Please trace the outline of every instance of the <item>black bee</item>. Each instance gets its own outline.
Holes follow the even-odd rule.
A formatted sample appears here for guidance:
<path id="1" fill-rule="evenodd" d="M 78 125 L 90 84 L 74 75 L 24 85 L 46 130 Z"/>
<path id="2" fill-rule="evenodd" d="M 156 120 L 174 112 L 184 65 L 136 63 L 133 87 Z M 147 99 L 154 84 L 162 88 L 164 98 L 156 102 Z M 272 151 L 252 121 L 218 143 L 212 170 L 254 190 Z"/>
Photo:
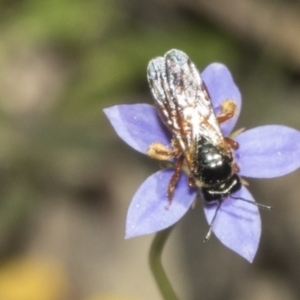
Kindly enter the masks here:
<path id="1" fill-rule="evenodd" d="M 169 204 L 167 208 L 171 205 L 173 194 L 182 168 L 186 165 L 189 175 L 189 187 L 196 185 L 201 188 L 203 200 L 208 203 L 218 202 L 217 208 L 204 241 L 208 240 L 211 234 L 213 225 L 222 202 L 229 196 L 234 199 L 242 200 L 266 209 L 271 209 L 271 207 L 231 195 L 240 190 L 243 182 L 237 174 L 239 170 L 234 157 L 234 152 L 238 147 L 238 143 L 227 137 L 223 136 L 219 125 L 233 117 L 237 109 L 235 102 L 229 99 L 225 99 L 221 106 L 222 113 L 216 117 L 208 91 L 197 69 L 186 54 L 182 51 L 173 49 L 169 51 L 162 57 L 155 58 L 149 62 L 147 73 L 150 87 L 161 118 L 172 133 L 172 150 L 159 143 L 153 143 L 148 150 L 148 155 L 156 159 L 165 160 L 176 158 L 175 170 L 168 187 L 168 194 Z"/>
<path id="2" fill-rule="evenodd" d="M 151 156 L 160 159 L 174 157 L 178 158 L 175 172 L 169 184 L 168 195 L 170 202 L 183 164 L 186 164 L 190 173 L 190 186 L 196 184 L 201 187 L 203 199 L 207 202 L 215 202 L 223 199 L 241 188 L 241 180 L 237 174 L 238 168 L 234 160 L 233 149 L 239 147 L 237 143 L 223 136 L 219 124 L 231 118 L 237 108 L 232 100 L 226 100 L 231 108 L 217 117 L 214 112 L 208 91 L 196 67 L 184 52 L 177 50 L 170 50 L 162 57 L 158 57 L 151 60 L 148 66 L 148 80 L 156 105 L 163 120 L 172 133 L 172 150 L 168 149 L 159 143 L 152 144 L 147 152 Z"/>

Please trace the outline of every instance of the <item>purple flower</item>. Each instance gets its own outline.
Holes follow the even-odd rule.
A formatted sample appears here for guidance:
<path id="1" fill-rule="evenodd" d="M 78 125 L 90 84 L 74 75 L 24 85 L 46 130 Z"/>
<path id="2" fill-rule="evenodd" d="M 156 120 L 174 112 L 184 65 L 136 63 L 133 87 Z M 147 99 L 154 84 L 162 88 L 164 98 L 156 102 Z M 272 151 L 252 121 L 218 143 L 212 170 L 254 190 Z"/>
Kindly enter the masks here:
<path id="1" fill-rule="evenodd" d="M 289 127 L 278 125 L 267 125 L 248 130 L 238 135 L 235 139 L 239 144 L 239 149 L 235 151 L 236 162 L 240 169 L 239 176 L 243 177 L 270 178 L 284 175 L 293 171 L 300 167 L 300 132 Z M 165 208 L 168 202 L 167 197 L 167 187 L 174 171 L 172 168 L 158 171 L 146 179 L 139 188 L 133 198 L 128 211 L 126 227 L 126 237 L 128 238 L 156 232 L 166 228 L 177 222 L 190 208 L 197 194 L 197 189 L 188 187 L 188 179 L 183 171 L 176 187 L 172 203 L 169 209 Z M 261 222 L 258 207 L 249 203 L 229 197 L 223 201 L 213 228 L 213 232 L 222 243 L 252 263 L 257 250 L 261 233 Z M 170 145 L 171 134 L 162 123 L 154 106 L 146 104 L 137 104 L 133 105 L 119 105 L 104 109 L 104 111 L 118 135 L 128 144 L 136 150 L 147 155 L 147 148 L 154 142 L 159 142 L 165 145 Z M 223 64 L 215 63 L 208 66 L 201 74 L 210 94 L 215 112 L 217 113 L 221 103 L 226 99 L 233 99 L 237 105 L 237 114 L 227 122 L 221 124 L 222 133 L 227 137 L 232 131 L 238 118 L 241 108 L 241 95 L 228 69 Z M 213 204 L 204 204 L 204 210 L 207 221 L 210 225 L 217 206 Z M 240 197 L 249 200 L 256 201 L 244 185 L 235 195 L 236 198 Z"/>

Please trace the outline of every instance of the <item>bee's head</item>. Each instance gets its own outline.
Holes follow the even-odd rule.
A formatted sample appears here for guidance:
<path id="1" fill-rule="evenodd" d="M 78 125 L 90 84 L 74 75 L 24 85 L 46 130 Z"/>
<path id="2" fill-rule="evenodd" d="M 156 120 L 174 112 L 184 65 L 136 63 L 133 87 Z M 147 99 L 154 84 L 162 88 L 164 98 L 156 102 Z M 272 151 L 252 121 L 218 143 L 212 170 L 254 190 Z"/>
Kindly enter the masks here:
<path id="1" fill-rule="evenodd" d="M 202 190 L 202 195 L 204 199 L 207 203 L 212 203 L 216 201 L 221 200 L 225 198 L 239 190 L 240 190 L 241 186 L 241 182 L 239 177 L 237 174 L 233 174 L 233 175 L 223 182 L 209 187 L 203 187 Z"/>

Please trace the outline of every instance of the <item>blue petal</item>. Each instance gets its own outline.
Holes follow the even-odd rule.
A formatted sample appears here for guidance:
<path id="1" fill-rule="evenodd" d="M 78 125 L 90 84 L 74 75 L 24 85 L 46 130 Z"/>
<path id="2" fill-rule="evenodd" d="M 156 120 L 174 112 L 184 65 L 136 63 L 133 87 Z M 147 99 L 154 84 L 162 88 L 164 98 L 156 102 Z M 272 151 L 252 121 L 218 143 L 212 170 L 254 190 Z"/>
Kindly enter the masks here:
<path id="1" fill-rule="evenodd" d="M 285 175 L 295 170 L 300 167 L 300 132 L 294 129 L 285 126 L 277 125 L 267 125 L 248 130 L 239 135 L 235 139 L 239 144 L 239 148 L 236 152 L 237 159 L 237 163 L 240 168 L 240 175 L 248 177 L 265 178 L 270 178 Z"/>
<path id="2" fill-rule="evenodd" d="M 261 231 L 261 222 L 258 207 L 244 201 L 230 198 L 226 198 L 222 203 L 213 227 L 213 231 L 217 237 L 223 244 L 243 257 L 250 262 L 252 262 L 257 251 L 260 239 Z M 210 224 L 216 210 L 217 205 L 210 205 L 206 204 L 204 211 L 208 222 Z M 235 193 L 234 197 L 241 197 L 249 200 L 254 201 L 253 197 L 245 187 L 242 187 L 239 192 Z"/>
<path id="3" fill-rule="evenodd" d="M 221 124 L 220 126 L 224 135 L 227 136 L 231 133 L 238 119 L 241 109 L 242 101 L 240 92 L 234 81 L 232 76 L 228 68 L 224 65 L 220 63 L 211 63 L 201 74 L 201 75 L 206 85 L 210 95 L 213 105 L 216 114 L 218 114 L 221 104 L 225 100 L 230 99 L 234 100 L 237 105 L 237 111 L 236 115 L 226 122 Z"/>
<path id="4" fill-rule="evenodd" d="M 171 138 L 169 133 L 158 117 L 157 111 L 155 107 L 147 104 L 134 104 L 132 105 L 118 105 L 104 109 L 104 112 L 119 136 L 122 139 L 129 145 L 136 150 L 142 153 L 146 154 L 149 146 L 155 142 L 159 142 L 165 145 L 169 145 Z"/>
<path id="5" fill-rule="evenodd" d="M 156 232 L 166 228 L 177 222 L 187 211 L 196 197 L 196 190 L 188 188 L 188 180 L 186 175 L 182 173 L 175 189 L 173 200 L 171 205 L 167 210 L 166 207 L 168 205 L 167 190 L 170 179 L 174 172 L 174 169 L 166 169 L 158 172 L 147 178 L 145 182 L 141 185 L 134 196 L 129 208 L 126 223 L 126 238 L 129 238 Z"/>

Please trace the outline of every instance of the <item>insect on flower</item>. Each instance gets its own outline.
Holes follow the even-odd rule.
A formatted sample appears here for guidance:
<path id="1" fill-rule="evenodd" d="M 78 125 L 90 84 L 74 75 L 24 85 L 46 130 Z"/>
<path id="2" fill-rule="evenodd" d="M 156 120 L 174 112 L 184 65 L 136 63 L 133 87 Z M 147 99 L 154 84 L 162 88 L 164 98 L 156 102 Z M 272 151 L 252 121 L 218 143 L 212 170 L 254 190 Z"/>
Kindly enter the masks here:
<path id="1" fill-rule="evenodd" d="M 174 162 L 180 170 L 178 160 L 182 160 L 181 167 L 184 172 L 172 181 L 173 187 L 167 189 L 174 172 L 171 168 L 160 170 L 149 176 L 139 187 L 135 193 L 129 206 L 126 221 L 126 238 L 131 238 L 160 231 L 173 225 L 185 215 L 192 205 L 198 192 L 202 193 L 203 198 L 208 204 L 204 206 L 204 213 L 210 227 L 206 237 L 208 238 L 212 230 L 221 243 L 251 262 L 256 255 L 261 235 L 261 220 L 258 205 L 245 184 L 244 178 L 271 178 L 283 176 L 292 172 L 300 167 L 300 131 L 281 125 L 264 125 L 236 133 L 231 133 L 237 121 L 242 105 L 241 94 L 228 68 L 220 63 L 211 63 L 201 73 L 205 86 L 187 57 L 179 51 L 173 50 L 164 57 L 151 62 L 149 68 L 149 78 L 155 98 L 157 108 L 145 103 L 115 105 L 104 109 L 104 113 L 119 137 L 131 147 L 142 154 L 149 154 L 153 157 Z M 211 158 L 225 153 L 222 147 L 223 143 L 229 152 L 229 160 L 230 175 L 222 182 L 213 183 L 215 172 L 208 173 L 213 175 L 204 182 L 202 168 L 210 164 L 202 158 L 208 156 L 204 153 L 199 154 L 204 144 L 207 150 L 216 149 Z M 221 188 L 236 175 L 241 187 L 235 192 L 229 187 L 227 191 Z M 211 104 L 200 98 L 203 94 L 211 97 Z M 226 137 L 230 135 L 237 142 L 236 147 Z M 169 196 L 169 206 L 172 200 L 170 209 L 166 210 L 167 193 Z M 168 128 L 158 118 L 159 112 Z M 221 121 L 225 114 L 229 117 L 227 121 Z M 214 198 L 210 195 L 218 189 Z M 198 188 L 188 188 L 194 184 Z M 182 115 L 182 107 L 186 113 Z M 193 114 L 198 110 L 200 114 Z M 206 190 L 209 196 L 205 197 Z M 230 119 L 230 111 L 233 115 Z"/>
<path id="2" fill-rule="evenodd" d="M 209 239 L 214 221 L 222 202 L 229 196 L 235 199 L 243 200 L 269 210 L 270 207 L 240 198 L 235 198 L 231 195 L 240 190 L 243 182 L 237 174 L 240 170 L 234 159 L 234 150 L 238 149 L 238 143 L 222 134 L 219 124 L 225 122 L 234 116 L 236 109 L 234 100 L 226 99 L 221 106 L 221 112 L 217 117 L 214 112 L 208 91 L 195 65 L 184 52 L 174 49 L 169 51 L 162 57 L 157 57 L 150 61 L 147 72 L 149 85 L 161 118 L 172 133 L 172 149 L 160 143 L 153 143 L 148 150 L 148 155 L 153 158 L 163 160 L 176 159 L 175 171 L 169 183 L 168 192 L 169 208 L 171 204 L 176 185 L 184 164 L 189 172 L 189 187 L 200 186 L 203 199 L 208 203 L 219 203 L 205 240 Z"/>

